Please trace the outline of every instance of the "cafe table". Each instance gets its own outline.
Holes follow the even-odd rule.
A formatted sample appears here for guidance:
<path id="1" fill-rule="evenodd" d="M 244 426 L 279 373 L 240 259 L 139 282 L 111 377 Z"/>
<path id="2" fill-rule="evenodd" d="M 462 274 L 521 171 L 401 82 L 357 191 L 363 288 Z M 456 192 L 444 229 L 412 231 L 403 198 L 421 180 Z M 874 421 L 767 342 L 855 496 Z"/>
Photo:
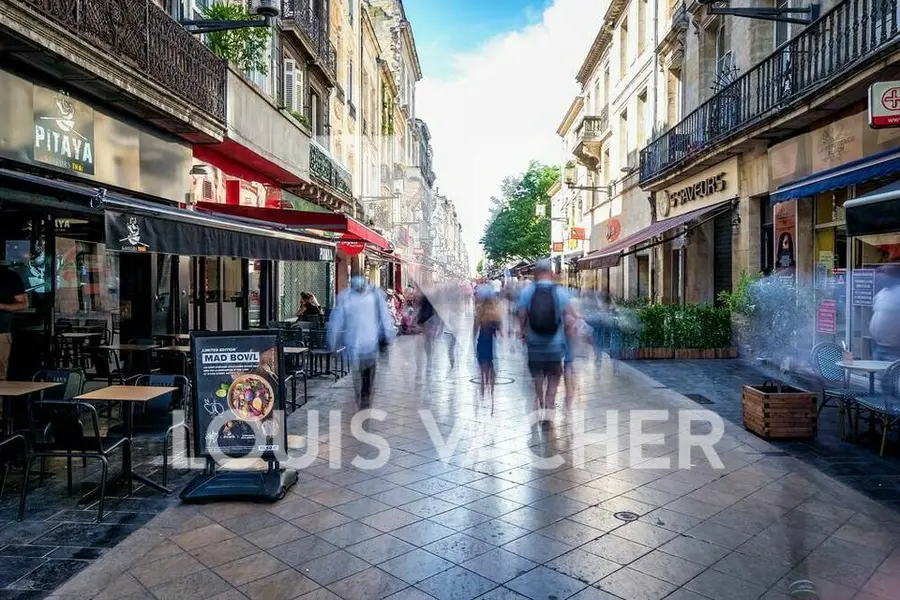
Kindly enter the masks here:
<path id="1" fill-rule="evenodd" d="M 177 392 L 179 388 L 164 386 L 147 386 L 113 385 L 89 392 L 76 397 L 75 400 L 86 402 L 120 402 L 124 403 L 123 418 L 123 424 L 126 436 L 132 440 L 132 444 L 128 444 L 123 472 L 120 476 L 127 478 L 130 492 L 132 480 L 138 481 L 165 493 L 170 493 L 171 490 L 133 471 L 132 453 L 134 428 L 133 411 L 134 405 L 147 403 L 165 394 Z"/>
<path id="2" fill-rule="evenodd" d="M 875 394 L 875 374 L 886 371 L 893 363 L 890 361 L 863 360 L 854 360 L 849 362 L 845 361 L 840 361 L 835 364 L 844 369 L 848 374 L 854 372 L 864 373 L 868 375 L 869 381 L 869 394 Z"/>
<path id="3" fill-rule="evenodd" d="M 166 346 L 160 347 L 153 349 L 157 352 L 176 352 L 186 354 L 190 354 L 191 350 L 191 346 L 176 345 L 171 346 Z"/>
<path id="4" fill-rule="evenodd" d="M 13 398 L 20 398 L 29 396 L 30 394 L 61 386 L 63 384 L 59 382 L 10 381 L 4 380 L 0 380 L 0 396 L 3 402 L 3 428 L 6 435 L 12 435 L 14 432 L 14 423 L 12 415 L 12 402 Z"/>
<path id="5" fill-rule="evenodd" d="M 309 349 L 306 347 L 295 347 L 290 346 L 282 348 L 285 354 L 296 354 L 300 355 L 308 353 Z"/>

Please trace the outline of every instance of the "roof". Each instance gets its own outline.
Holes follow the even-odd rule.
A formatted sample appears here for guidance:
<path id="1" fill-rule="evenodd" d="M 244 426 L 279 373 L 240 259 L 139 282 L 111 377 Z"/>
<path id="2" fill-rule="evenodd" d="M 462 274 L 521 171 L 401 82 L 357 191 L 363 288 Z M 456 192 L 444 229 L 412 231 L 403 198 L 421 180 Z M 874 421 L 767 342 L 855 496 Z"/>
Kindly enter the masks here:
<path id="1" fill-rule="evenodd" d="M 577 95 L 573 100 L 569 107 L 563 120 L 560 124 L 557 130 L 557 134 L 561 137 L 565 137 L 565 136 L 584 106 L 584 97 L 581 95 Z"/>
<path id="2" fill-rule="evenodd" d="M 613 30 L 616 22 L 627 8 L 629 0 L 611 0 L 604 17 L 603 23 L 589 50 L 585 59 L 576 76 L 576 81 L 583 86 L 585 85 L 606 51 L 612 39 Z"/>

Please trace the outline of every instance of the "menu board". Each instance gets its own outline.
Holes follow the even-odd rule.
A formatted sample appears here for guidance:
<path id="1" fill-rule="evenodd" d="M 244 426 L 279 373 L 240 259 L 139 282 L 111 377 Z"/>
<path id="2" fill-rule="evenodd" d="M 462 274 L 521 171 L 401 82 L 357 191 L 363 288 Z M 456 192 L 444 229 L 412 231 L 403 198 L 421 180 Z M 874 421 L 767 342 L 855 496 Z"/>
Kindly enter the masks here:
<path id="1" fill-rule="evenodd" d="M 265 459 L 273 459 L 286 450 L 287 434 L 284 421 L 283 355 L 277 332 L 257 330 L 253 331 L 200 332 L 192 333 L 193 377 L 193 412 L 196 456 L 233 458 L 250 456 Z"/>
<path id="2" fill-rule="evenodd" d="M 853 305 L 858 306 L 872 306 L 874 301 L 875 289 L 874 270 L 870 269 L 856 269 L 852 271 L 852 289 L 851 300 Z"/>
<path id="3" fill-rule="evenodd" d="M 825 334 L 836 334 L 837 305 L 835 300 L 829 299 L 825 299 L 820 302 L 817 311 L 817 316 L 816 320 L 817 332 Z"/>

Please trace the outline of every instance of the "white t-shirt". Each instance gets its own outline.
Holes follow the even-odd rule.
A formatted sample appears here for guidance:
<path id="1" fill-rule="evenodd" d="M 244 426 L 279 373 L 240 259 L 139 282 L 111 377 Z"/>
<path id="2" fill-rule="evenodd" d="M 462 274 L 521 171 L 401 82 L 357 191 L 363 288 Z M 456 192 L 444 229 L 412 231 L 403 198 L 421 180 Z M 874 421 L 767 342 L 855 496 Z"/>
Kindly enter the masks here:
<path id="1" fill-rule="evenodd" d="M 900 348 L 900 284 L 890 288 L 883 289 L 876 294 L 873 305 L 873 315 L 870 322 L 869 328 L 874 341 L 880 345 L 896 348 Z"/>

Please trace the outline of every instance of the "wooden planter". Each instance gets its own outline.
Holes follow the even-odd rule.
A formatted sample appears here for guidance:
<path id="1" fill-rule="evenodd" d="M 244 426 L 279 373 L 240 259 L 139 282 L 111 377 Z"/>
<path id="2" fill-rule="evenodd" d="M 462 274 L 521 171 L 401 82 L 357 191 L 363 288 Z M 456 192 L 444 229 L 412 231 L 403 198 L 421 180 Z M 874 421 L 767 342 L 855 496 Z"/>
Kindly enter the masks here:
<path id="1" fill-rule="evenodd" d="M 632 359 L 643 360 L 680 359 L 686 360 L 709 359 L 717 359 L 736 358 L 738 353 L 736 349 L 729 348 L 703 349 L 677 348 L 677 349 L 662 347 L 641 347 L 622 352 L 621 357 L 624 360 Z"/>
<path id="2" fill-rule="evenodd" d="M 791 439 L 814 438 L 817 434 L 817 394 L 778 382 L 767 382 L 761 385 L 744 385 L 742 395 L 743 423 L 745 428 L 766 439 Z"/>

